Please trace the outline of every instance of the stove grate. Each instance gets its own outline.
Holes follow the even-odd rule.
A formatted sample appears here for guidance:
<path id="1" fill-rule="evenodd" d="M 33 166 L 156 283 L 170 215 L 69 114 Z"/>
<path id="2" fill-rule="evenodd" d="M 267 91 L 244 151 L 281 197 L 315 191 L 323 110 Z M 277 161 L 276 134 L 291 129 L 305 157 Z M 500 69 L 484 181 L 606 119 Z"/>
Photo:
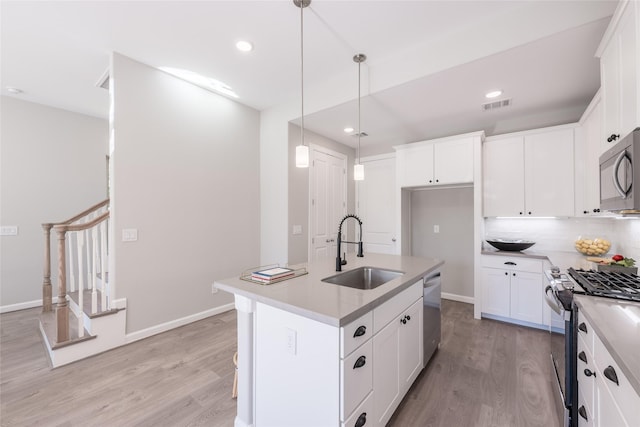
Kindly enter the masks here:
<path id="1" fill-rule="evenodd" d="M 612 298 L 640 301 L 640 277 L 636 275 L 616 272 L 602 272 L 590 270 L 576 270 L 570 267 L 569 272 L 570 276 L 582 286 L 587 294 Z"/>

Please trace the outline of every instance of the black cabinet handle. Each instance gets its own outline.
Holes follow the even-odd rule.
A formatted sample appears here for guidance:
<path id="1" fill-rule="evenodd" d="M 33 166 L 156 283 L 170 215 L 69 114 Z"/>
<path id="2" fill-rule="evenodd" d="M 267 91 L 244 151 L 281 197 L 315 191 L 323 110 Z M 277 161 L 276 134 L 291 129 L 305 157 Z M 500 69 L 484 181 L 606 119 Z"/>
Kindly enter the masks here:
<path id="1" fill-rule="evenodd" d="M 588 212 L 589 211 L 585 210 L 584 209 L 583 214 L 588 214 Z"/>
<path id="2" fill-rule="evenodd" d="M 619 134 L 611 134 L 607 139 L 608 142 L 612 142 L 621 137 L 620 136 Z"/>
<path id="3" fill-rule="evenodd" d="M 585 407 L 583 406 L 581 406 L 578 410 L 579 415 L 587 421 L 588 421 L 588 419 Z"/>
<path id="4" fill-rule="evenodd" d="M 354 427 L 361 427 L 365 425 L 366 423 L 366 412 L 363 412 L 358 418 L 356 422 Z"/>
<path id="5" fill-rule="evenodd" d="M 514 276 L 516 276 L 516 273 L 511 274 Z"/>
<path id="6" fill-rule="evenodd" d="M 578 329 L 583 332 L 586 333 L 588 333 L 586 325 L 583 321 L 582 323 L 579 324 Z"/>
<path id="7" fill-rule="evenodd" d="M 517 265 L 516 263 L 511 261 L 508 261 L 503 264 L 507 265 L 511 265 L 513 266 Z"/>
<path id="8" fill-rule="evenodd" d="M 608 367 L 604 369 L 603 373 L 606 378 L 613 382 L 617 385 L 619 385 L 619 383 L 617 375 L 614 368 L 610 365 Z"/>
<path id="9" fill-rule="evenodd" d="M 440 180 L 436 179 L 436 183 L 440 182 L 438 181 Z"/>
<path id="10" fill-rule="evenodd" d="M 429 179 L 429 183 L 432 183 L 434 181 L 430 180 Z"/>
<path id="11" fill-rule="evenodd" d="M 506 275 L 508 275 L 508 272 L 503 273 Z"/>
<path id="12" fill-rule="evenodd" d="M 596 373 L 587 368 L 587 369 L 584 370 L 584 374 L 588 377 L 594 376 L 595 378 L 596 374 Z"/>
<path id="13" fill-rule="evenodd" d="M 356 361 L 353 367 L 353 369 L 355 369 L 363 367 L 366 363 L 366 358 L 363 354 L 363 356 L 360 356 Z"/>
<path id="14" fill-rule="evenodd" d="M 523 215 L 523 212 L 519 212 L 520 215 Z"/>
<path id="15" fill-rule="evenodd" d="M 362 325 L 363 326 L 359 326 L 354 333 L 353 338 L 358 337 L 364 335 L 366 332 L 366 326 Z"/>
<path id="16" fill-rule="evenodd" d="M 532 215 L 532 212 L 530 211 L 527 213 L 530 215 Z"/>
<path id="17" fill-rule="evenodd" d="M 578 358 L 585 363 L 589 363 L 587 361 L 586 353 L 585 355 L 584 351 L 582 351 L 578 354 Z"/>
<path id="18" fill-rule="evenodd" d="M 400 322 L 403 324 L 406 324 L 407 322 L 406 317 L 401 319 L 400 318 Z"/>

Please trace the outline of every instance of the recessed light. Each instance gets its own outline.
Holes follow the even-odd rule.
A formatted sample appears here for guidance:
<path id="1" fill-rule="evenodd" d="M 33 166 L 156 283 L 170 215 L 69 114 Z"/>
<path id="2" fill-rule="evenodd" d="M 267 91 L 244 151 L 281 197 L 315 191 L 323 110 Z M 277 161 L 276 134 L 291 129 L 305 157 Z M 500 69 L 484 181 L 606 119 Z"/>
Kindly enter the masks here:
<path id="1" fill-rule="evenodd" d="M 242 52 L 249 52 L 253 50 L 253 44 L 247 41 L 241 40 L 236 43 L 236 48 Z"/>
<path id="2" fill-rule="evenodd" d="M 496 91 L 491 91 L 487 93 L 486 93 L 485 97 L 491 99 L 491 98 L 495 98 L 501 95 L 502 93 L 502 91 L 500 90 L 494 90 Z"/>
<path id="3" fill-rule="evenodd" d="M 354 128 L 350 127 L 346 127 L 345 129 L 344 127 L 344 132 L 346 133 L 350 133 L 354 131 Z"/>
<path id="4" fill-rule="evenodd" d="M 8 92 L 12 94 L 20 94 L 24 92 L 20 89 L 13 87 L 6 87 L 7 92 Z"/>

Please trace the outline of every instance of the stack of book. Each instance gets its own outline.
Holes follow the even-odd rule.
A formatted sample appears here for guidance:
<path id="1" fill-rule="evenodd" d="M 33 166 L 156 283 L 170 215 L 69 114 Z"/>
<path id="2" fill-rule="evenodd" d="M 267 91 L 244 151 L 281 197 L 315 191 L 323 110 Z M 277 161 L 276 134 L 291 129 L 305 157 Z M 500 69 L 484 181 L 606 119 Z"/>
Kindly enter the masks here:
<path id="1" fill-rule="evenodd" d="M 277 267 L 259 271 L 256 271 L 251 274 L 251 278 L 252 280 L 267 284 L 282 280 L 286 278 L 294 276 L 294 270 L 288 268 L 278 267 Z"/>

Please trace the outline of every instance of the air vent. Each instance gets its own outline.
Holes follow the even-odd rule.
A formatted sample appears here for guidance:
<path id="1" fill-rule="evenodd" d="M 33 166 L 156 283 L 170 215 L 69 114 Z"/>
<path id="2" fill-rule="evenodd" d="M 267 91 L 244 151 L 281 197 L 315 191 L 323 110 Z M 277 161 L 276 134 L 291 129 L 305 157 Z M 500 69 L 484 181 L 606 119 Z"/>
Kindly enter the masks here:
<path id="1" fill-rule="evenodd" d="M 493 110 L 505 107 L 511 106 L 512 102 L 512 99 L 501 99 L 503 100 L 499 100 L 483 104 L 482 105 L 482 110 L 485 111 Z"/>
<path id="2" fill-rule="evenodd" d="M 107 69 L 96 83 L 96 86 L 104 89 L 109 90 L 109 84 L 110 80 L 109 69 Z"/>
<path id="3" fill-rule="evenodd" d="M 362 137 L 366 137 L 369 135 L 366 132 L 362 131 L 361 133 L 360 131 L 360 136 Z M 358 133 L 357 132 L 353 134 L 350 136 L 357 137 L 358 135 Z"/>

